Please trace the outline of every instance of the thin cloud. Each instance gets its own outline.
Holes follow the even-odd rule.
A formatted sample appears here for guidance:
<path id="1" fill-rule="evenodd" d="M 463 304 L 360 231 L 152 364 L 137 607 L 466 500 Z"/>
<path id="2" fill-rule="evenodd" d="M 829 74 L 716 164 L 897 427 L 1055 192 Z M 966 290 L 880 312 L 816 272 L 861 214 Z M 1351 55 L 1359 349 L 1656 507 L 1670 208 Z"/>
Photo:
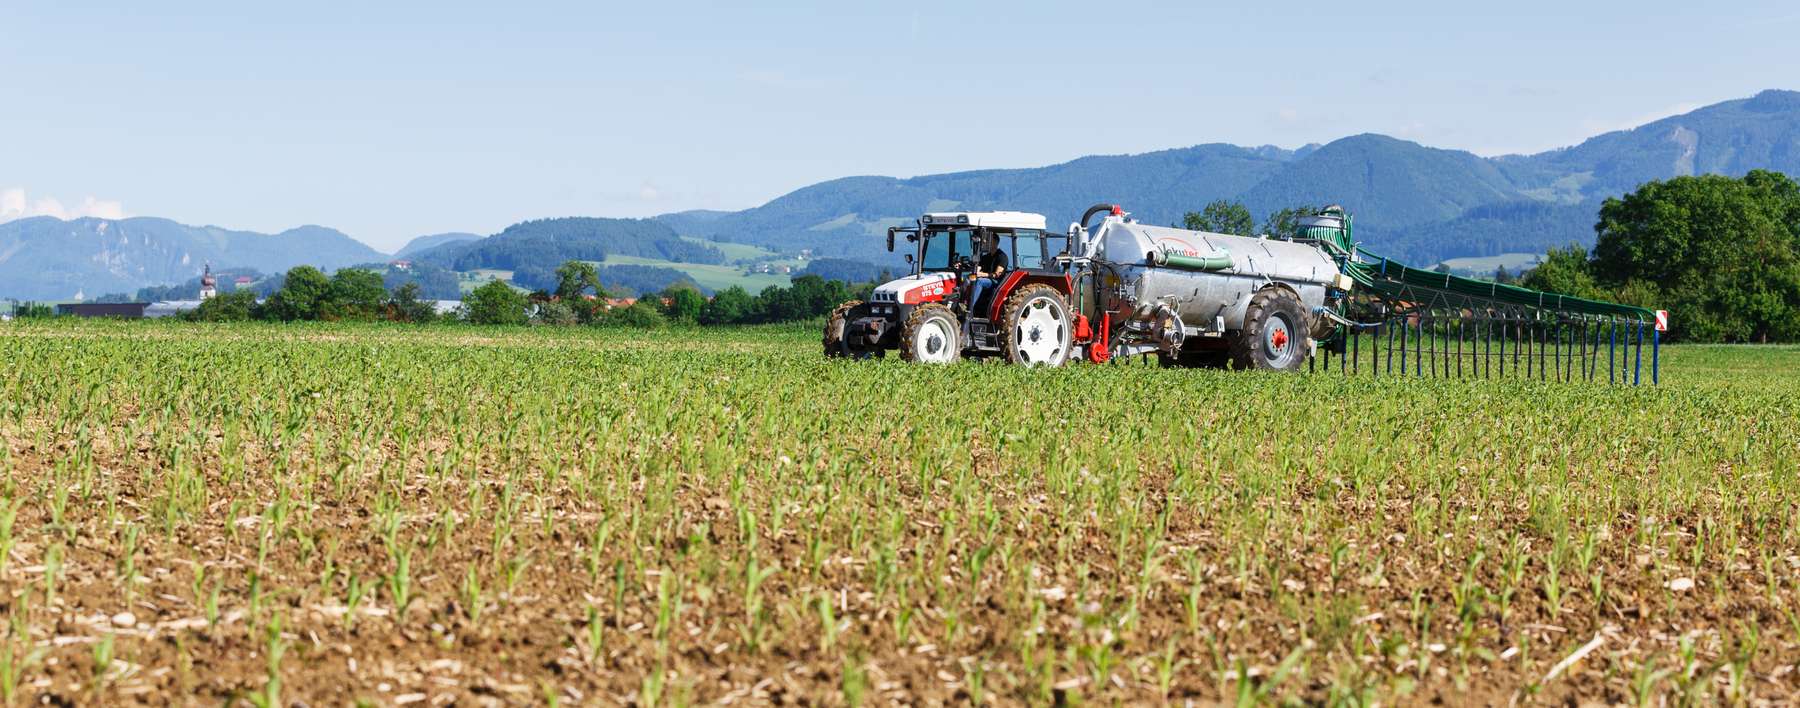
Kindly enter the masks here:
<path id="1" fill-rule="evenodd" d="M 1658 120 L 1691 112 L 1706 105 L 1698 102 L 1683 102 L 1661 110 L 1648 112 L 1625 120 L 1585 119 L 1581 122 L 1582 128 L 1591 135 L 1597 135 L 1617 131 L 1634 129 Z"/>
<path id="2" fill-rule="evenodd" d="M 89 217 L 108 219 L 121 219 L 127 217 L 121 202 L 98 199 L 92 196 L 84 197 L 80 203 L 69 207 L 56 198 L 44 197 L 31 199 L 24 188 L 14 187 L 0 190 L 0 223 L 36 216 L 49 216 L 65 220 Z"/>

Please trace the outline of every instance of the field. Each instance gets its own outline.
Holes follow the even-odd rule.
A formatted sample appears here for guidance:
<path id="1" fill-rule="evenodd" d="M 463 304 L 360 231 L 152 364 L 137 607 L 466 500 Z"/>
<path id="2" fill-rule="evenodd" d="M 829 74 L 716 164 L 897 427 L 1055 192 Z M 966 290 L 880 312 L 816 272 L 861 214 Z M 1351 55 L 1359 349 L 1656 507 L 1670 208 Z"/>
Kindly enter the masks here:
<path id="1" fill-rule="evenodd" d="M 514 272 L 509 270 L 479 269 L 473 271 L 457 272 L 459 289 L 465 294 L 495 279 L 507 281 L 509 285 Z M 524 290 L 520 286 L 513 285 L 515 289 Z"/>
<path id="2" fill-rule="evenodd" d="M 1683 703 L 1800 701 L 1800 348 L 1668 347 L 1661 389 L 1525 382 L 1250 374 L 1117 365 L 1033 371 L 983 363 L 924 369 L 897 361 L 824 361 L 812 328 L 640 331 L 48 322 L 0 324 L 0 603 L 0 687 L 7 702 L 308 704 L 1077 703 Z"/>
<path id="3" fill-rule="evenodd" d="M 718 249 L 729 262 L 778 259 L 781 255 L 772 250 L 753 245 L 711 240 L 692 236 L 681 236 L 682 240 Z"/>
<path id="4" fill-rule="evenodd" d="M 789 274 L 773 273 L 746 274 L 740 265 L 720 265 L 685 263 L 621 255 L 609 255 L 601 265 L 642 265 L 669 268 L 683 272 L 700 285 L 714 292 L 736 285 L 753 295 L 770 286 L 786 287 L 791 283 Z M 778 261 L 777 263 L 799 267 L 800 261 Z"/>

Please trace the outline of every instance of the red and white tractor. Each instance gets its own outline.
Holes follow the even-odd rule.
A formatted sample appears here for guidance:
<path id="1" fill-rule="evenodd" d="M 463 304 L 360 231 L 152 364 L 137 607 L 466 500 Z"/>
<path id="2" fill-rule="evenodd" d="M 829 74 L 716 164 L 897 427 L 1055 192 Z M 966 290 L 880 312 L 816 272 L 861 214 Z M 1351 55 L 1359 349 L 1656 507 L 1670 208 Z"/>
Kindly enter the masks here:
<path id="1" fill-rule="evenodd" d="M 896 234 L 903 236 L 913 251 L 905 255 L 913 273 L 876 287 L 869 302 L 847 301 L 831 313 L 822 342 L 827 357 L 877 358 L 896 348 L 906 360 L 945 364 L 966 357 L 1004 356 L 1009 362 L 1030 366 L 1059 366 L 1069 357 L 1074 341 L 1087 338 L 1087 320 L 1070 308 L 1072 281 L 1057 257 L 1066 251 L 1067 234 L 1046 232 L 1044 216 L 1019 211 L 927 213 L 914 226 L 889 228 L 887 246 L 893 252 Z M 991 242 L 1005 255 L 1005 266 L 993 280 L 979 303 L 970 300 L 982 253 Z"/>

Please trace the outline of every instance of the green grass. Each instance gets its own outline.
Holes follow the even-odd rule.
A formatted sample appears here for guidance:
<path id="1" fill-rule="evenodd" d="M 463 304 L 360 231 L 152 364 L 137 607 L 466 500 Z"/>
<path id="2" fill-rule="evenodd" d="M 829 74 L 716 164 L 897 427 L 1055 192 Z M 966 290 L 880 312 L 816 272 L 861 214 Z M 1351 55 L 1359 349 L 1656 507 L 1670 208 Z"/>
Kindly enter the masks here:
<path id="1" fill-rule="evenodd" d="M 680 263 L 632 256 L 608 255 L 603 265 L 641 265 L 671 268 L 683 272 L 703 287 L 716 291 L 735 285 L 742 287 L 753 295 L 770 286 L 787 286 L 790 282 L 790 275 L 777 273 L 765 274 L 744 274 L 742 266 Z"/>
<path id="2" fill-rule="evenodd" d="M 715 241 L 692 236 L 681 236 L 685 240 L 714 248 L 722 252 L 729 262 L 738 261 L 751 261 L 777 258 L 781 255 L 774 251 L 754 245 Z"/>
<path id="3" fill-rule="evenodd" d="M 1162 703 L 1792 703 L 1800 689 L 1800 521 L 1800 347 L 1665 347 L 1662 388 L 1167 369 L 1129 363 L 1038 371 L 973 361 L 946 367 L 823 359 L 813 326 L 654 330 L 46 321 L 0 325 L 0 532 L 10 624 L 0 654 L 25 658 L 17 684 L 60 703 L 223 701 L 272 685 L 312 705 L 421 692 L 471 702 L 836 702 L 1144 705 Z M 129 607 L 155 634 L 118 628 L 106 621 Z M 97 677 L 95 653 L 103 641 L 117 667 Z M 1597 650 L 1552 671 L 1598 636 Z"/>
<path id="4" fill-rule="evenodd" d="M 512 283 L 513 271 L 509 270 L 489 269 L 479 269 L 472 271 L 457 271 L 459 290 L 465 294 L 493 280 L 497 279 L 505 281 L 516 290 L 523 292 L 527 291 L 527 289 Z"/>

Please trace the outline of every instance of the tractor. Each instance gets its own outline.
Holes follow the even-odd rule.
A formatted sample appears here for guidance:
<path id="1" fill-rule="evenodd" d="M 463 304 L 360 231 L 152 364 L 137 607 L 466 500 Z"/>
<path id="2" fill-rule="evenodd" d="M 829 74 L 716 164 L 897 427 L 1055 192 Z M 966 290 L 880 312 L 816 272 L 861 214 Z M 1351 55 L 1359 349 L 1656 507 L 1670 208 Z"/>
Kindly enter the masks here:
<path id="1" fill-rule="evenodd" d="M 1066 251 L 1067 235 L 1047 232 L 1043 215 L 1009 211 L 924 214 L 913 226 L 888 229 L 887 250 L 895 251 L 897 237 L 904 237 L 911 274 L 876 287 L 869 300 L 844 302 L 830 314 L 822 341 L 827 357 L 872 358 L 898 348 L 903 360 L 945 364 L 964 358 L 1002 357 L 1008 362 L 1030 366 L 1058 366 L 1065 362 L 1086 320 L 1070 309 L 1072 281 L 1058 257 Z M 978 303 L 972 300 L 971 284 L 979 257 L 991 243 L 1006 255 L 1006 267 Z"/>

